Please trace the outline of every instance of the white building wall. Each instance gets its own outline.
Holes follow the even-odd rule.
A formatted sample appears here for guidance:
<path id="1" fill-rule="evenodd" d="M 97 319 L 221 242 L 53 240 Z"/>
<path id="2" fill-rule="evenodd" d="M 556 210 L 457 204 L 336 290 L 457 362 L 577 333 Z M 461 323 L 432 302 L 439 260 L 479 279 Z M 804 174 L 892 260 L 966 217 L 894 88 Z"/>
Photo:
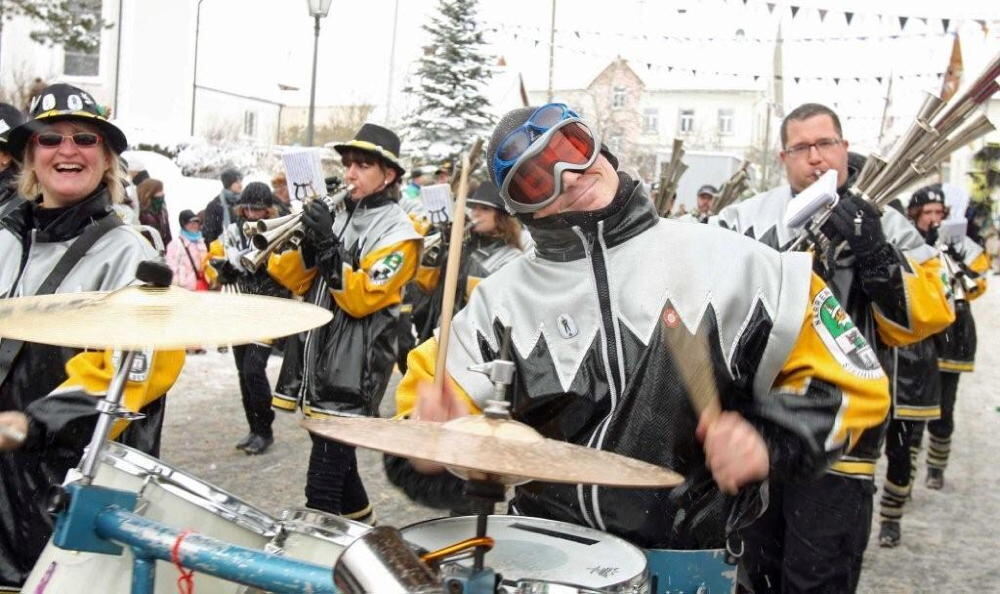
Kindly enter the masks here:
<path id="1" fill-rule="evenodd" d="M 674 137 L 685 139 L 685 147 L 691 150 L 708 150 L 730 152 L 742 156 L 746 149 L 753 144 L 756 136 L 755 121 L 755 112 L 762 99 L 762 95 L 756 92 L 736 91 L 675 91 L 655 90 L 644 92 L 640 99 L 639 111 L 644 117 L 648 109 L 655 109 L 658 123 L 655 134 L 644 131 L 641 140 L 645 143 L 669 147 Z M 693 127 L 691 133 L 681 133 L 679 129 L 682 110 L 694 110 Z M 732 129 L 728 134 L 719 131 L 719 110 L 732 110 Z"/>
<path id="2" fill-rule="evenodd" d="M 215 91 L 199 88 L 197 96 L 195 126 L 196 135 L 212 138 L 221 132 L 227 138 L 238 138 L 252 141 L 262 144 L 276 144 L 281 107 L 277 104 Z M 253 129 L 248 129 L 247 121 L 251 116 L 254 120 Z"/>

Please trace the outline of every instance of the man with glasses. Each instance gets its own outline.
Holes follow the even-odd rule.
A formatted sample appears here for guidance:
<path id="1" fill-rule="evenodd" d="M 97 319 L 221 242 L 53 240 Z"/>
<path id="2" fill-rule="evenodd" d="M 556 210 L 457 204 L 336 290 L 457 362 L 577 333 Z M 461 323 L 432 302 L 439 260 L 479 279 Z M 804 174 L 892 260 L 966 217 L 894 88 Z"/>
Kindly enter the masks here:
<path id="1" fill-rule="evenodd" d="M 780 154 L 789 183 L 722 210 L 714 222 L 780 250 L 787 249 L 801 232 L 783 224 L 788 202 L 829 170 L 836 170 L 839 200 L 822 232 L 834 246 L 847 243 L 832 261 L 817 262 L 816 267 L 870 344 L 876 345 L 883 365 L 892 360 L 890 348 L 913 343 L 946 327 L 953 318 L 939 274 L 939 262 L 934 251 L 900 213 L 888 208 L 884 213 L 849 189 L 863 162 L 852 163 L 837 114 L 823 105 L 811 103 L 797 107 L 782 121 L 780 137 L 784 148 Z M 740 565 L 752 579 L 749 585 L 755 592 L 835 591 L 852 593 L 856 588 L 872 520 L 875 464 L 879 456 L 885 426 L 884 422 L 864 433 L 859 444 L 835 463 L 823 477 L 812 481 L 784 481 L 771 483 L 771 504 L 765 515 L 748 530 L 747 550 Z"/>
<path id="2" fill-rule="evenodd" d="M 503 326 L 511 327 L 511 355 L 516 371 L 509 395 L 513 418 L 531 425 L 547 437 L 622 454 L 671 468 L 687 477 L 684 485 L 671 490 L 643 490 L 534 482 L 517 487 L 510 511 L 607 530 L 645 548 L 718 549 L 727 541 L 738 551 L 739 528 L 760 513 L 762 479 L 813 476 L 852 444 L 863 429 L 880 423 L 888 404 L 886 381 L 876 362 L 865 364 L 864 374 L 856 374 L 834 356 L 831 328 L 814 322 L 811 304 L 817 299 L 833 313 L 840 309 L 803 254 L 782 254 L 713 227 L 660 219 L 641 184 L 617 169 L 617 159 L 600 142 L 591 127 L 564 104 L 511 111 L 496 125 L 485 160 L 506 204 L 529 229 L 536 243 L 533 255 L 517 259 L 482 281 L 452 325 L 444 395 L 429 387 L 438 340 L 432 338 L 410 353 L 409 368 L 397 391 L 397 414 L 439 421 L 481 410 L 493 393 L 489 380 L 468 368 L 498 356 Z M 705 352 L 693 353 L 718 382 L 723 412 L 714 423 L 695 414 L 670 338 L 696 333 L 707 339 Z M 446 475 L 423 476 L 389 459 L 390 478 L 413 498 L 445 508 L 461 498 L 461 482 Z M 704 261 L 724 262 L 742 274 L 720 275 L 707 271 Z M 838 315 L 838 331 L 851 332 L 850 319 Z M 683 257 L 690 245 L 700 245 L 697 261 Z M 859 355 L 869 348 L 860 337 L 850 351 Z M 421 473 L 439 470 L 422 464 Z"/>

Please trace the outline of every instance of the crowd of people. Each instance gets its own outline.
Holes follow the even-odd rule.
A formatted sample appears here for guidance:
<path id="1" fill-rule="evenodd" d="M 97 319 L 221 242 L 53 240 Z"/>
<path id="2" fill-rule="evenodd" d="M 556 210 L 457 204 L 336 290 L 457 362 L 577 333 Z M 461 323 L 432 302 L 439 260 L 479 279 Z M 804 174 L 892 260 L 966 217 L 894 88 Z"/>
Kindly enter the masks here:
<path id="1" fill-rule="evenodd" d="M 245 185 L 238 169 L 221 172 L 222 189 L 200 213 L 180 211 L 178 235 L 171 236 L 165 184 L 121 162 L 128 141 L 87 92 L 63 83 L 39 89 L 28 113 L 0 104 L 0 117 L 9 129 L 0 143 L 0 289 L 4 298 L 85 290 L 112 290 L 135 282 L 136 263 L 162 255 L 177 286 L 303 300 L 333 312 L 328 324 L 285 340 L 279 379 L 272 390 L 265 371 L 273 344 L 255 343 L 232 348 L 248 430 L 235 446 L 250 455 L 264 454 L 273 443 L 274 410 L 300 412 L 304 417 L 375 416 L 395 368 L 404 374 L 394 397 L 399 417 L 438 421 L 481 412 L 495 392 L 489 380 L 469 368 L 498 358 L 507 331 L 515 375 L 508 396 L 512 416 L 549 438 L 621 454 L 676 470 L 686 481 L 676 489 L 636 489 L 533 482 L 515 487 L 508 512 L 578 524 L 614 534 L 646 550 L 727 549 L 737 565 L 740 592 L 854 592 L 873 519 L 877 461 L 884 452 L 889 462 L 880 497 L 880 546 L 898 546 L 924 428 L 929 435 L 925 486 L 941 489 L 950 452 L 959 373 L 972 372 L 977 334 L 969 303 L 984 292 L 988 260 L 982 247 L 963 234 L 939 234 L 948 209 L 940 184 L 919 189 L 903 204 L 881 211 L 852 188 L 864 159 L 851 153 L 835 111 L 811 102 L 788 112 L 779 131 L 787 183 L 711 213 L 716 187 L 701 186 L 695 214 L 675 221 L 657 215 L 643 183 L 620 169 L 617 157 L 572 106 L 556 103 L 512 110 L 494 128 L 485 152 L 486 173 L 470 194 L 443 391 L 432 389 L 449 241 L 448 223 L 430 217 L 421 200 L 423 187 L 450 183 L 456 172 L 444 164 L 407 168 L 398 134 L 368 122 L 349 140 L 335 145 L 349 192 L 341 210 L 317 200 L 292 204 L 284 175 Z M 43 493 L 78 462 L 96 415 L 94 395 L 105 392 L 113 370 L 112 352 L 72 350 L 4 339 L 0 345 L 0 535 L 0 587 L 21 585 L 52 531 Z M 307 508 L 372 523 L 375 513 L 350 446 L 313 434 L 304 491 Z M 156 456 L 164 395 L 182 370 L 184 352 L 149 352 L 149 365 L 129 378 L 124 400 L 153 430 L 112 436 Z M 801 233 L 783 222 L 788 202 L 828 171 L 836 171 L 839 199 L 821 233 L 835 249 L 789 249 Z M 432 464 L 385 456 L 389 479 L 415 501 L 444 510 L 465 510 L 463 482 Z M 700 355 L 717 383 L 721 415 L 696 415 L 680 358 L 668 347 L 679 332 L 704 337 L 709 349 Z M 255 249 L 244 225 L 302 210 L 303 238 L 252 265 L 245 257 Z M 724 262 L 733 274 L 720 275 L 704 262 Z"/>

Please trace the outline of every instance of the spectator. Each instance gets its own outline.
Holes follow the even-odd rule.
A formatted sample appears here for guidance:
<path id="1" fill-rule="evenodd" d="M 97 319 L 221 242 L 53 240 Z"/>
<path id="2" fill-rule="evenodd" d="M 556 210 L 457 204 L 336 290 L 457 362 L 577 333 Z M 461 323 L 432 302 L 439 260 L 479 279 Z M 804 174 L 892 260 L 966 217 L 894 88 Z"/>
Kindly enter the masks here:
<path id="1" fill-rule="evenodd" d="M 168 213 L 165 204 L 164 190 L 162 181 L 150 177 L 138 185 L 137 192 L 140 210 L 139 217 L 140 224 L 152 227 L 158 231 L 164 245 L 168 245 L 172 238 L 169 226 Z"/>
<path id="2" fill-rule="evenodd" d="M 219 175 L 223 186 L 223 191 L 206 206 L 202 231 L 205 242 L 207 247 L 221 235 L 224 229 L 228 227 L 234 218 L 234 210 L 237 206 L 239 201 L 239 195 L 242 190 L 242 173 L 234 168 L 227 168 Z"/>
<path id="3" fill-rule="evenodd" d="M 272 178 L 271 183 L 272 192 L 275 199 L 275 205 L 277 209 L 277 216 L 284 216 L 292 213 L 290 199 L 287 184 L 287 180 L 286 175 L 282 172 L 280 172 Z"/>
<path id="4" fill-rule="evenodd" d="M 201 220 L 192 210 L 184 210 L 179 214 L 180 234 L 169 243 L 166 253 L 166 262 L 173 272 L 173 284 L 189 290 L 198 290 L 199 280 L 205 282 L 204 271 L 207 249 L 203 241 L 201 229 Z"/>

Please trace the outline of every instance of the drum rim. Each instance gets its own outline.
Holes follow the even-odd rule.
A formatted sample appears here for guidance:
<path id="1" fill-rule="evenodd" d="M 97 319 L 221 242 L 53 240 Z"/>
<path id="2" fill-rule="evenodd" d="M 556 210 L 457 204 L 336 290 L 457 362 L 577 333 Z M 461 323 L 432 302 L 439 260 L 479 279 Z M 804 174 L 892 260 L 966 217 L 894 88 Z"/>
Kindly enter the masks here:
<path id="1" fill-rule="evenodd" d="M 493 514 L 488 517 L 489 522 L 499 521 L 501 523 L 522 521 L 571 526 L 582 531 L 599 535 L 607 541 L 615 542 L 637 552 L 642 561 L 642 571 L 637 574 L 622 581 L 601 587 L 601 592 L 617 593 L 648 592 L 651 576 L 648 561 L 643 549 L 616 535 L 585 526 L 546 518 L 509 514 Z M 405 541 L 409 530 L 433 524 L 455 524 L 461 521 L 475 522 L 478 517 L 467 515 L 435 518 L 419 521 L 399 529 Z M 529 578 L 503 580 L 506 584 L 511 585 L 534 582 L 548 584 L 555 584 L 579 588 L 585 588 L 580 592 L 588 592 L 586 585 L 563 582 L 547 581 Z M 420 546 L 412 542 L 407 540 L 413 546 Z"/>
<path id="2" fill-rule="evenodd" d="M 278 546 L 284 546 L 284 540 L 289 532 L 311 536 L 336 543 L 335 538 L 341 536 L 347 536 L 352 538 L 352 542 L 372 529 L 372 526 L 330 513 L 303 507 L 296 507 L 282 510 L 281 518 L 278 522 L 279 534 L 273 540 L 278 540 L 279 536 L 283 542 Z M 328 527 L 339 528 L 346 527 L 357 529 L 358 532 L 329 530 Z"/>
<path id="3" fill-rule="evenodd" d="M 273 538 L 280 527 L 277 520 L 265 511 L 247 502 L 230 492 L 173 466 L 166 462 L 134 448 L 115 442 L 108 442 L 102 454 L 102 462 L 135 477 L 144 478 L 149 477 L 164 490 L 197 507 L 267 538 Z M 136 455 L 145 460 L 155 461 L 158 470 L 165 469 L 170 473 L 154 472 L 124 457 Z M 225 499 L 219 500 L 206 498 L 197 492 L 191 490 L 186 482 L 194 483 L 214 494 L 220 495 Z M 137 474 L 135 470 L 143 471 Z"/>

